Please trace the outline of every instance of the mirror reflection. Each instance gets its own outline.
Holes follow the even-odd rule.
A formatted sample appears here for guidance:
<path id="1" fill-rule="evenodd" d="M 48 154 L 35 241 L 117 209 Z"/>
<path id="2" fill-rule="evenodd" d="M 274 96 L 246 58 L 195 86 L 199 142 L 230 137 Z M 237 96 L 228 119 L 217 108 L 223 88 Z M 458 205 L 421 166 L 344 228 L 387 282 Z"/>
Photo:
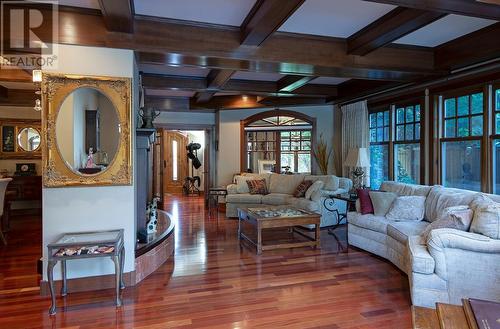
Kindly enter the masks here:
<path id="1" fill-rule="evenodd" d="M 40 144 L 40 134 L 38 130 L 32 127 L 26 127 L 19 131 L 17 137 L 17 142 L 19 147 L 24 151 L 31 152 L 37 150 Z"/>
<path id="2" fill-rule="evenodd" d="M 67 166 L 77 173 L 82 175 L 97 174 L 105 170 L 115 157 L 118 147 L 120 134 L 119 127 L 119 120 L 116 109 L 107 96 L 97 89 L 87 87 L 83 87 L 75 90 L 68 95 L 62 104 L 56 120 L 56 140 L 59 151 Z"/>

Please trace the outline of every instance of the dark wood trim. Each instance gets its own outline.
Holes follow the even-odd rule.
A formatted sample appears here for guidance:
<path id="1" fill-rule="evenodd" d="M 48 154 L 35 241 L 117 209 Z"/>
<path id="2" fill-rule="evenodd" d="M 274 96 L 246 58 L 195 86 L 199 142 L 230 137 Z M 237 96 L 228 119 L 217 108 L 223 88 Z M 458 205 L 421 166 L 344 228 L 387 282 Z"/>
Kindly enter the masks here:
<path id="1" fill-rule="evenodd" d="M 359 55 L 363 56 L 404 36 L 433 22 L 445 16 L 446 14 L 410 8 L 398 7 L 354 34 L 347 39 L 348 54 Z"/>
<path id="2" fill-rule="evenodd" d="M 206 79 L 206 85 L 207 91 L 199 92 L 196 93 L 195 98 L 197 103 L 209 102 L 216 93 L 218 91 L 223 88 L 226 83 L 228 82 L 231 77 L 236 71 L 232 70 L 224 70 L 213 69 L 209 73 Z"/>
<path id="3" fill-rule="evenodd" d="M 500 20 L 500 6 L 497 4 L 492 4 L 479 1 L 459 0 L 429 0 L 425 1 L 419 0 L 365 0 L 367 1 L 388 4 L 405 7 L 426 10 L 450 14 L 454 14 L 468 16 L 497 20 Z"/>
<path id="4" fill-rule="evenodd" d="M 281 25 L 302 5 L 305 0 L 289 0 L 285 1 L 279 0 L 257 0 L 252 9 L 246 17 L 241 27 L 241 44 L 248 46 L 259 46 L 273 33 L 278 30 Z"/>
<path id="5" fill-rule="evenodd" d="M 99 0 L 99 5 L 101 9 L 103 19 L 108 31 L 130 33 L 134 32 L 134 23 L 133 0 Z"/>
<path id="6" fill-rule="evenodd" d="M 41 96 L 35 94 L 35 90 L 13 89 L 9 89 L 7 92 L 7 98 L 0 97 L 0 106 L 12 106 L 29 107 L 33 107 L 35 104 L 35 100 Z"/>
<path id="7" fill-rule="evenodd" d="M 490 60 L 498 59 L 500 52 L 500 44 L 497 40 L 500 33 L 500 22 L 450 41 L 435 48 L 435 68 L 442 70 L 455 69 Z M 496 6 L 498 7 L 500 12 L 500 6 Z"/>
<path id="8" fill-rule="evenodd" d="M 8 89 L 6 87 L 2 86 L 0 86 L 0 99 L 7 99 L 8 97 Z"/>

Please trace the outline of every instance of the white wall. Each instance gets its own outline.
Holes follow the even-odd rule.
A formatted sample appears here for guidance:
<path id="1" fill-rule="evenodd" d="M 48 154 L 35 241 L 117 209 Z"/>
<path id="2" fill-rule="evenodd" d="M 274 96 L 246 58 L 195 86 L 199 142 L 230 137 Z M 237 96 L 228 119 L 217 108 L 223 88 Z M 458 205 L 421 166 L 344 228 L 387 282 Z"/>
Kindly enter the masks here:
<path id="1" fill-rule="evenodd" d="M 126 250 L 125 267 L 125 272 L 134 271 L 135 227 L 136 216 L 134 186 L 87 187 L 43 188 L 43 240 L 42 244 L 44 261 L 46 266 L 47 252 L 46 247 L 48 243 L 53 242 L 61 233 L 70 232 L 104 230 L 121 228 L 125 230 L 125 246 Z M 59 45 L 59 52 L 57 72 L 71 74 L 123 77 L 133 78 L 134 74 L 134 56 L 133 51 L 116 49 Z M 112 261 L 106 257 L 101 259 L 77 260 L 68 262 L 68 277 L 71 278 L 115 273 Z M 56 269 L 54 273 L 56 278 L 60 278 L 60 271 Z M 132 121 L 131 132 L 135 131 L 134 119 Z M 132 134 L 134 144 L 132 150 L 135 149 L 135 135 Z M 44 267 L 44 280 L 46 280 L 45 265 Z M 41 68 L 45 71 L 50 71 L 50 68 Z"/>
<path id="2" fill-rule="evenodd" d="M 203 113 L 195 112 L 191 113 L 187 112 L 161 112 L 160 114 L 154 121 L 155 124 L 192 124 L 197 125 L 195 124 L 215 125 L 215 113 Z"/>
<path id="3" fill-rule="evenodd" d="M 266 111 L 273 110 L 273 108 L 265 108 L 267 109 L 235 110 L 225 110 L 219 112 L 219 147 L 217 169 L 217 186 L 226 185 L 230 183 L 234 174 L 240 172 L 240 120 L 244 119 L 254 114 Z M 316 118 L 316 124 L 317 140 L 322 133 L 325 141 L 331 145 L 333 142 L 333 106 L 290 107 L 285 110 L 300 112 L 312 117 Z M 330 161 L 331 171 L 333 168 L 333 161 Z M 340 147 L 340 145 L 334 145 L 334 147 Z"/>

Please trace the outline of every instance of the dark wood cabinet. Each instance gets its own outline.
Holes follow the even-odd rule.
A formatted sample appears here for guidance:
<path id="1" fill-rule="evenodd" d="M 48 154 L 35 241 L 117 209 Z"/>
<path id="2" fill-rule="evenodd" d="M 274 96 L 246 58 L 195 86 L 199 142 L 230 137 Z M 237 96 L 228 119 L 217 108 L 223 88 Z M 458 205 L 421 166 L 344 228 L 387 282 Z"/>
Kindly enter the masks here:
<path id="1" fill-rule="evenodd" d="M 12 176 L 12 181 L 8 184 L 5 198 L 3 222 L 3 228 L 8 229 L 10 225 L 9 221 L 10 221 L 11 206 L 13 202 L 18 201 L 39 201 L 41 204 L 42 196 L 42 176 Z M 34 202 L 33 204 L 36 205 L 40 203 Z M 39 209 L 38 207 L 33 209 Z"/>
<path id="2" fill-rule="evenodd" d="M 136 174 L 137 196 L 137 231 L 146 228 L 146 203 L 151 200 L 152 196 L 153 163 L 153 149 L 156 129 L 136 129 Z"/>

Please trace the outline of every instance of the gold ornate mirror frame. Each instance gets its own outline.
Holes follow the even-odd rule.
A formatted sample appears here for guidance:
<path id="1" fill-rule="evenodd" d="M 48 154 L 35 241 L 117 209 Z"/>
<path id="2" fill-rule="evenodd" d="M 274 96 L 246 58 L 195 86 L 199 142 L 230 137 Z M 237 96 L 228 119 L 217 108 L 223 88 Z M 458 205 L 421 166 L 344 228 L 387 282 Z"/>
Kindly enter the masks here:
<path id="1" fill-rule="evenodd" d="M 0 118 L 0 160 L 5 159 L 41 159 L 41 151 L 42 145 L 40 144 L 34 151 L 25 151 L 18 143 L 18 138 L 19 132 L 26 128 L 32 128 L 38 131 L 41 136 L 41 124 L 40 120 L 32 119 L 8 119 Z M 7 136 L 4 135 L 8 132 L 12 132 L 12 139 L 7 143 Z"/>
<path id="2" fill-rule="evenodd" d="M 86 186 L 127 185 L 132 184 L 132 176 L 131 133 L 130 129 L 131 123 L 131 82 L 129 78 L 84 76 L 44 73 L 42 83 L 42 102 L 43 106 L 42 123 L 42 146 L 43 182 L 45 187 Z M 94 88 L 107 96 L 114 106 L 117 113 L 120 125 L 120 135 L 118 148 L 115 157 L 106 169 L 100 173 L 93 175 L 77 174 L 67 166 L 59 150 L 56 135 L 56 120 L 62 104 L 68 95 L 75 90 L 83 87 Z"/>

